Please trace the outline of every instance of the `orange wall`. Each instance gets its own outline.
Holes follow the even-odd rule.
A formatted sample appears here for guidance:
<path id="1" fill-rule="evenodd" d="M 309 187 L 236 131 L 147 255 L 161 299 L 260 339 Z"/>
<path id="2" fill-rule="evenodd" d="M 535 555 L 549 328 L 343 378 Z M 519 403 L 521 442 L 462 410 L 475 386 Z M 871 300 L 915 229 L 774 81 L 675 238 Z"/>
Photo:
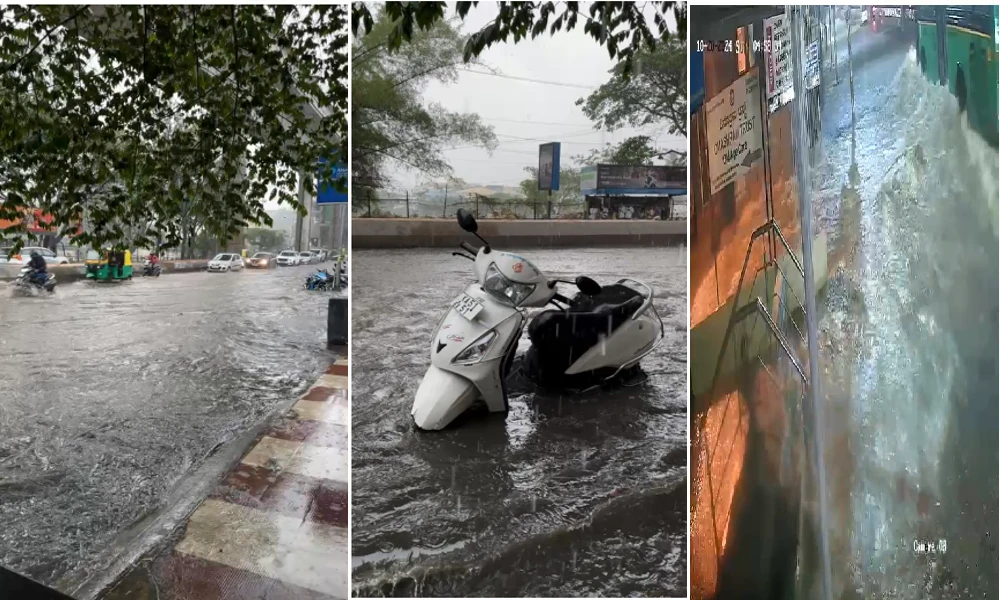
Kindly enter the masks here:
<path id="1" fill-rule="evenodd" d="M 689 206 L 692 229 L 691 252 L 691 322 L 694 327 L 722 306 L 735 293 L 752 232 L 767 221 L 769 214 L 766 192 L 764 159 L 759 160 L 744 177 L 713 195 L 709 195 L 704 115 L 704 107 L 692 118 L 692 162 L 699 163 L 692 168 L 692 201 Z M 801 246 L 798 203 L 792 142 L 791 105 L 785 105 L 768 118 L 768 139 L 765 150 L 772 174 L 771 212 L 792 249 L 797 251 Z M 738 79 L 737 54 L 726 52 L 705 52 L 705 98 L 710 98 Z M 745 286 L 762 265 L 766 239 L 755 243 L 747 271 Z M 777 254 L 782 255 L 780 244 L 776 242 Z M 760 63 L 751 69 L 756 73 Z"/>

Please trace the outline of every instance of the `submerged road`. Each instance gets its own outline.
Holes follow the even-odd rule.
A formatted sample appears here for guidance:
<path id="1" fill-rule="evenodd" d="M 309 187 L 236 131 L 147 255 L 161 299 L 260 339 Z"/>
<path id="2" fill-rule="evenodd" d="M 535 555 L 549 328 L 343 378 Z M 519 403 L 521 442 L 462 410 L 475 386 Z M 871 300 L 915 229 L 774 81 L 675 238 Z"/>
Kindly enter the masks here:
<path id="1" fill-rule="evenodd" d="M 841 84 L 826 89 L 822 145 L 812 178 L 816 222 L 832 239 L 831 283 L 820 307 L 822 389 L 826 396 L 827 457 L 832 521 L 829 526 L 836 598 L 995 598 L 998 594 L 997 540 L 998 516 L 998 287 L 998 154 L 967 127 L 953 95 L 924 78 L 907 43 L 862 31 L 854 40 L 854 119 L 846 72 L 840 71 Z"/>
<path id="2" fill-rule="evenodd" d="M 332 361 L 326 346 L 326 295 L 303 291 L 301 283 L 316 266 L 262 271 L 178 274 L 117 284 L 74 283 L 61 286 L 53 297 L 13 298 L 5 288 L 0 299 L 0 524 L 0 563 L 51 585 L 68 575 L 78 576 L 100 568 L 94 561 L 111 547 L 116 536 L 145 515 L 161 507 L 166 496 L 216 448 L 246 432 L 292 402 Z"/>
<path id="3" fill-rule="evenodd" d="M 409 412 L 414 394 L 429 363 L 430 337 L 446 306 L 471 279 L 470 262 L 450 256 L 447 249 L 363 251 L 355 254 L 353 311 L 352 474 L 353 593 L 363 596 L 673 596 L 686 594 L 686 377 L 687 333 L 686 248 L 524 250 L 520 251 L 551 277 L 593 276 L 600 284 L 631 276 L 652 286 L 668 337 L 642 364 L 650 379 L 635 387 L 564 398 L 525 394 L 512 396 L 509 415 L 489 415 L 441 432 L 415 432 Z M 525 335 L 519 351 L 528 349 Z"/>

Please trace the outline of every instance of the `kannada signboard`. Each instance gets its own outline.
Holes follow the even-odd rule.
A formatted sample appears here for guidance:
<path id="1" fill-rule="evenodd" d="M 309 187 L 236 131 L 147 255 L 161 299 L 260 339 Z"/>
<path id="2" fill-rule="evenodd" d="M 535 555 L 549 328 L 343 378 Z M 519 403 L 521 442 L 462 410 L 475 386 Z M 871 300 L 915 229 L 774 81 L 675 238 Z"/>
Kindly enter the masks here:
<path id="1" fill-rule="evenodd" d="M 818 86 L 820 82 L 820 71 L 819 48 L 818 41 L 814 41 L 807 46 L 806 55 L 805 73 L 806 81 L 806 89 L 811 90 Z"/>
<path id="2" fill-rule="evenodd" d="M 764 45 L 766 76 L 766 95 L 768 106 L 768 113 L 772 113 L 785 104 L 794 99 L 794 92 L 792 81 L 791 42 L 788 17 L 782 13 L 764 20 Z"/>
<path id="3" fill-rule="evenodd" d="M 762 156 L 762 128 L 758 82 L 756 70 L 751 70 L 708 101 L 706 112 L 706 125 L 709 149 L 709 175 L 712 195 L 748 172 L 753 163 Z"/>
<path id="4" fill-rule="evenodd" d="M 597 167 L 597 188 L 605 193 L 618 194 L 635 194 L 640 193 L 659 194 L 682 193 L 686 186 L 686 168 L 657 165 L 640 166 L 600 164 Z"/>

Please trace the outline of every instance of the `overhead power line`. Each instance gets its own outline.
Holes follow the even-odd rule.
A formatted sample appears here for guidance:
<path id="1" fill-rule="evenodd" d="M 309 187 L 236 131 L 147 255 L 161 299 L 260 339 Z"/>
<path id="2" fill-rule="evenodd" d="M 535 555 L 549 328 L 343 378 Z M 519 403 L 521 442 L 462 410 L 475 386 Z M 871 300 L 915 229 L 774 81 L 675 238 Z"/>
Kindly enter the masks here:
<path id="1" fill-rule="evenodd" d="M 459 69 L 459 70 L 470 73 L 533 83 L 544 85 L 590 90 L 596 90 L 599 86 L 594 86 L 570 83 L 537 79 L 523 77 L 513 76 L 485 71 L 480 71 L 467 68 Z"/>

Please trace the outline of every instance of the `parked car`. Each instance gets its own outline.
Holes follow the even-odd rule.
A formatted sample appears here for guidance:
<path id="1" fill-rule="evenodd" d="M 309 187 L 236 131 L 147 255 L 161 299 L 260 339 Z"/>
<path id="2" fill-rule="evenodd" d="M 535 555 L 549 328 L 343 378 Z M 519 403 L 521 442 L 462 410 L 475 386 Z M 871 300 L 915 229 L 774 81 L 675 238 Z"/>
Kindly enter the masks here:
<path id="1" fill-rule="evenodd" d="M 290 250 L 280 252 L 277 258 L 277 264 L 280 266 L 296 266 L 301 264 L 300 258 L 298 253 Z"/>
<path id="2" fill-rule="evenodd" d="M 318 263 L 318 257 L 311 252 L 307 251 L 299 252 L 300 264 L 313 264 Z"/>
<path id="3" fill-rule="evenodd" d="M 24 247 L 18 253 L 8 259 L 12 246 L 0 248 L 0 264 L 9 264 L 26 265 L 30 260 L 31 252 L 36 251 L 44 258 L 47 264 L 54 265 L 68 264 L 70 262 L 68 258 L 64 256 L 58 256 L 55 252 L 43 247 Z"/>
<path id="4" fill-rule="evenodd" d="M 244 265 L 242 257 L 238 254 L 223 253 L 218 255 L 209 262 L 208 267 L 208 271 L 213 272 L 225 272 L 243 269 Z"/>
<path id="5" fill-rule="evenodd" d="M 255 268 L 268 269 L 277 265 L 276 257 L 273 254 L 265 252 L 258 252 L 249 259 L 247 266 L 250 268 Z"/>
<path id="6" fill-rule="evenodd" d="M 322 263 L 327 261 L 329 257 L 328 252 L 323 249 L 313 249 L 309 250 L 318 256 L 318 262 Z"/>

